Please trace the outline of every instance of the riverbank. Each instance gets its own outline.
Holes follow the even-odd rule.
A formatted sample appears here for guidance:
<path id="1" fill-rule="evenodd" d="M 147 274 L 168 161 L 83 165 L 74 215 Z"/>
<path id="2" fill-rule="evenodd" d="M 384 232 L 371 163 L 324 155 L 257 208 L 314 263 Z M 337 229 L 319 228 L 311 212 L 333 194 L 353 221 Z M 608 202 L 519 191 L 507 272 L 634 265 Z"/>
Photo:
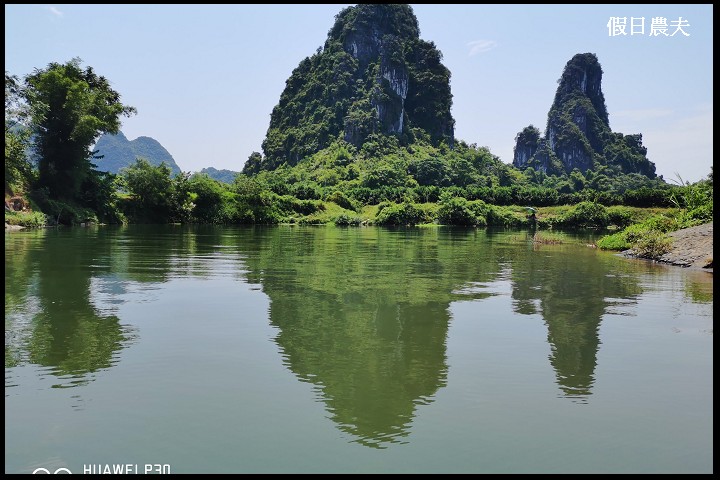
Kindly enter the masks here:
<path id="1" fill-rule="evenodd" d="M 705 224 L 676 231 L 668 234 L 672 241 L 672 247 L 671 251 L 659 257 L 652 259 L 653 261 L 688 268 L 699 269 L 713 273 L 713 221 Z M 636 257 L 631 249 L 621 253 L 621 255 L 632 257 Z"/>

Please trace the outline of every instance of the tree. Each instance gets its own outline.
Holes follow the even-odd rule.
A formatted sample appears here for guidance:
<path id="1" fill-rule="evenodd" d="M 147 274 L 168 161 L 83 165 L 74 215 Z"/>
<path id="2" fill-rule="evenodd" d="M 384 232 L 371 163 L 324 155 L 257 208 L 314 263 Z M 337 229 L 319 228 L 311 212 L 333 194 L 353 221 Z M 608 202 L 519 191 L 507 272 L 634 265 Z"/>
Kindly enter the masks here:
<path id="1" fill-rule="evenodd" d="M 9 74 L 6 70 L 5 77 L 5 191 L 13 194 L 16 189 L 23 190 L 29 182 L 32 174 L 32 168 L 27 158 L 26 152 L 29 142 L 29 131 L 23 124 L 23 107 L 21 103 L 21 96 L 22 88 L 16 76 Z"/>
<path id="2" fill-rule="evenodd" d="M 35 141 L 35 150 L 39 160 L 39 187 L 46 187 L 50 197 L 68 201 L 79 200 L 81 188 L 88 176 L 97 174 L 91 161 L 94 154 L 91 147 L 100 135 L 105 133 L 118 134 L 121 125 L 119 117 L 136 113 L 136 108 L 121 104 L 119 93 L 112 89 L 109 82 L 105 77 L 97 75 L 91 67 L 81 69 L 81 58 L 74 58 L 65 64 L 51 63 L 44 69 L 37 69 L 25 78 L 24 98 L 29 106 L 32 130 Z"/>
<path id="3" fill-rule="evenodd" d="M 152 165 L 146 158 L 138 157 L 135 163 L 128 167 L 121 169 L 121 175 L 127 189 L 132 196 L 136 213 L 140 212 L 145 219 L 161 219 L 166 222 L 170 217 L 172 206 L 171 195 L 173 183 L 170 167 L 164 162 L 157 166 Z"/>
<path id="4" fill-rule="evenodd" d="M 250 155 L 243 168 L 242 173 L 249 175 L 257 174 L 262 168 L 262 156 L 259 152 L 253 151 Z"/>
<path id="5" fill-rule="evenodd" d="M 435 185 L 440 186 L 446 181 L 446 162 L 442 159 L 438 157 L 427 157 L 425 158 L 419 158 L 412 161 L 408 168 L 409 173 L 416 179 L 419 185 Z"/>

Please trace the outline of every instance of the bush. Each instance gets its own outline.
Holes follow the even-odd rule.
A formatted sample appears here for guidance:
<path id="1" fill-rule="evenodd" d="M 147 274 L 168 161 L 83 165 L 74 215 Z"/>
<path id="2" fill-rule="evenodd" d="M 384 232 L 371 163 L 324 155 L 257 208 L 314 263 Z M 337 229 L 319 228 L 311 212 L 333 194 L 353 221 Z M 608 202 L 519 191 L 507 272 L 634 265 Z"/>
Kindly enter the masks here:
<path id="1" fill-rule="evenodd" d="M 441 201 L 438 213 L 438 223 L 445 225 L 487 226 L 486 214 L 489 210 L 486 204 L 480 200 L 470 202 L 466 199 L 461 197 L 446 198 Z"/>
<path id="2" fill-rule="evenodd" d="M 682 212 L 678 217 L 677 221 L 678 221 L 680 228 L 686 228 L 699 225 L 713 221 L 713 204 L 711 203 L 697 207 L 692 210 Z"/>
<path id="3" fill-rule="evenodd" d="M 193 194 L 193 202 L 195 205 L 192 211 L 192 215 L 195 220 L 202 223 L 227 223 L 231 219 L 226 217 L 228 209 L 224 207 L 226 203 L 234 202 L 234 195 L 221 183 L 211 178 L 206 174 L 196 174 L 190 178 L 187 187 L 189 192 Z"/>
<path id="4" fill-rule="evenodd" d="M 624 228 L 630 225 L 633 221 L 634 214 L 630 208 L 623 206 L 613 206 L 608 208 L 607 207 L 608 220 L 608 224 L 616 226 L 618 228 Z"/>
<path id="5" fill-rule="evenodd" d="M 377 209 L 376 216 L 379 215 L 382 210 L 390 206 L 396 205 L 393 202 L 385 201 L 379 203 Z"/>
<path id="6" fill-rule="evenodd" d="M 322 195 L 321 192 L 321 188 L 314 182 L 304 182 L 298 183 L 292 185 L 290 189 L 290 193 L 297 198 L 300 199 L 310 200 L 315 199 L 320 199 Z"/>
<path id="7" fill-rule="evenodd" d="M 597 245 L 599 248 L 609 250 L 624 250 L 631 249 L 639 256 L 651 258 L 662 255 L 670 250 L 671 240 L 664 234 L 675 229 L 676 223 L 673 219 L 660 215 L 655 215 L 645 220 L 644 222 L 630 225 L 620 232 L 605 236 L 598 240 Z"/>
<path id="8" fill-rule="evenodd" d="M 298 199 L 290 195 L 284 195 L 282 196 L 276 196 L 273 200 L 281 210 L 288 214 L 293 213 L 297 213 L 303 215 L 309 215 L 325 209 L 324 204 L 319 200 L 304 200 Z"/>
<path id="9" fill-rule="evenodd" d="M 620 232 L 604 236 L 596 242 L 597 247 L 604 250 L 614 250 L 621 251 L 626 250 L 631 248 L 631 244 L 627 242 L 624 232 Z"/>
<path id="10" fill-rule="evenodd" d="M 379 209 L 374 222 L 379 225 L 391 225 L 406 226 L 415 225 L 432 221 L 427 216 L 426 212 L 415 204 L 405 202 L 401 204 L 392 204 Z"/>
<path id="11" fill-rule="evenodd" d="M 361 207 L 354 201 L 346 196 L 343 192 L 339 191 L 335 191 L 327 197 L 327 201 L 335 203 L 343 208 L 357 212 Z"/>
<path id="12" fill-rule="evenodd" d="M 299 225 L 324 225 L 325 221 L 323 219 L 316 217 L 303 217 L 305 218 L 301 218 L 298 222 Z"/>
<path id="13" fill-rule="evenodd" d="M 5 222 L 10 225 L 18 225 L 28 227 L 40 227 L 45 226 L 48 222 L 47 216 L 41 212 L 29 212 L 9 211 L 5 210 Z"/>
<path id="14" fill-rule="evenodd" d="M 361 219 L 355 216 L 351 216 L 343 213 L 339 215 L 334 219 L 334 224 L 338 226 L 347 226 L 352 225 L 356 226 L 361 224 Z"/>
<path id="15" fill-rule="evenodd" d="M 73 203 L 67 203 L 50 199 L 46 188 L 42 188 L 31 193 L 30 198 L 46 216 L 47 220 L 47 224 L 54 225 L 60 224 L 69 225 L 78 225 L 82 223 L 98 223 L 98 219 L 94 211 L 77 205 Z"/>
<path id="16" fill-rule="evenodd" d="M 486 215 L 487 224 L 492 226 L 517 227 L 528 224 L 529 220 L 523 215 L 517 214 L 507 207 L 490 206 Z"/>
<path id="17" fill-rule="evenodd" d="M 651 231 L 642 236 L 633 244 L 632 248 L 635 254 L 638 256 L 646 258 L 658 258 L 671 250 L 672 246 L 672 241 L 668 236 L 663 233 L 655 231 Z"/>
<path id="18" fill-rule="evenodd" d="M 659 188 L 641 187 L 635 190 L 627 190 L 622 196 L 622 203 L 626 205 L 645 208 L 652 207 L 668 207 L 672 205 L 671 198 L 671 190 L 666 188 Z"/>
<path id="19" fill-rule="evenodd" d="M 565 226 L 584 228 L 604 228 L 608 226 L 609 222 L 609 216 L 606 207 L 598 203 L 588 201 L 584 201 L 579 203 L 561 218 L 561 223 Z"/>
<path id="20" fill-rule="evenodd" d="M 639 225 L 643 227 L 647 230 L 656 230 L 664 233 L 676 230 L 679 228 L 677 220 L 674 218 L 668 217 L 664 215 L 654 215 L 642 221 Z"/>

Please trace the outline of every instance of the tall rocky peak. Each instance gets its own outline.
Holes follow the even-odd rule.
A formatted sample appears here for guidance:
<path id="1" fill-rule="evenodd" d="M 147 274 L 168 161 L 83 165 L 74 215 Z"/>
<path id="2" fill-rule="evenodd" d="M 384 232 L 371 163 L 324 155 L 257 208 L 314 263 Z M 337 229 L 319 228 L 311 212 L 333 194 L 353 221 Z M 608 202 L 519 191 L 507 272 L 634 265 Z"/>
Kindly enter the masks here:
<path id="1" fill-rule="evenodd" d="M 603 71 L 595 53 L 576 54 L 566 65 L 559 82 L 552 108 L 559 109 L 574 97 L 580 95 L 590 100 L 598 116 L 605 126 L 609 127 L 608 115 L 601 87 Z"/>
<path id="2" fill-rule="evenodd" d="M 329 47 L 331 42 L 340 42 L 344 50 L 358 60 L 361 67 L 365 66 L 372 61 L 377 59 L 387 41 L 386 35 L 392 38 L 402 38 L 408 40 L 419 40 L 419 29 L 417 20 L 410 6 L 398 4 L 361 4 L 354 7 L 347 7 L 337 15 L 335 23 L 330 31 L 325 46 Z"/>
<path id="3" fill-rule="evenodd" d="M 412 140 L 412 135 L 421 134 L 437 145 L 444 142 L 452 147 L 454 140 L 454 121 L 451 114 L 450 72 L 441 62 L 442 56 L 433 43 L 420 39 L 417 19 L 409 5 L 387 4 L 362 4 L 344 9 L 337 15 L 323 48 L 301 61 L 288 80 L 279 102 L 273 110 L 266 138 L 263 143 L 264 159 L 252 169 L 273 169 L 285 163 L 293 165 L 340 139 L 359 147 L 372 135 L 397 135 L 401 142 Z"/>
<path id="4" fill-rule="evenodd" d="M 655 178 L 655 165 L 646 158 L 647 149 L 642 145 L 642 134 L 625 135 L 611 131 L 604 97 L 601 86 L 603 70 L 595 54 L 586 53 L 575 55 L 566 65 L 558 84 L 554 100 L 548 115 L 545 137 L 540 136 L 539 130 L 531 125 L 517 134 L 513 165 L 523 169 L 529 167 L 551 174 L 571 173 L 575 168 L 584 173 L 588 170 L 596 170 L 603 166 L 611 167 L 618 173 L 638 173 L 651 178 Z"/>

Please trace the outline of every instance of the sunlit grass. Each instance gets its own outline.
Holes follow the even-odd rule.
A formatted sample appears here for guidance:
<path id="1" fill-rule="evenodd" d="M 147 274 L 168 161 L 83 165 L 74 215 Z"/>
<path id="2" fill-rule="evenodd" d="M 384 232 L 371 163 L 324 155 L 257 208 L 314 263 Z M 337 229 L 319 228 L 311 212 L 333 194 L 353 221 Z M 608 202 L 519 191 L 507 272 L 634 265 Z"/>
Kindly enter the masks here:
<path id="1" fill-rule="evenodd" d="M 544 232 L 536 232 L 533 236 L 533 243 L 548 244 L 560 244 L 564 243 L 564 239 L 563 235 L 553 232 L 542 231 Z"/>
<path id="2" fill-rule="evenodd" d="M 9 211 L 5 210 L 5 222 L 10 225 L 17 225 L 27 227 L 41 227 L 47 225 L 47 219 L 46 215 L 38 211 Z"/>

